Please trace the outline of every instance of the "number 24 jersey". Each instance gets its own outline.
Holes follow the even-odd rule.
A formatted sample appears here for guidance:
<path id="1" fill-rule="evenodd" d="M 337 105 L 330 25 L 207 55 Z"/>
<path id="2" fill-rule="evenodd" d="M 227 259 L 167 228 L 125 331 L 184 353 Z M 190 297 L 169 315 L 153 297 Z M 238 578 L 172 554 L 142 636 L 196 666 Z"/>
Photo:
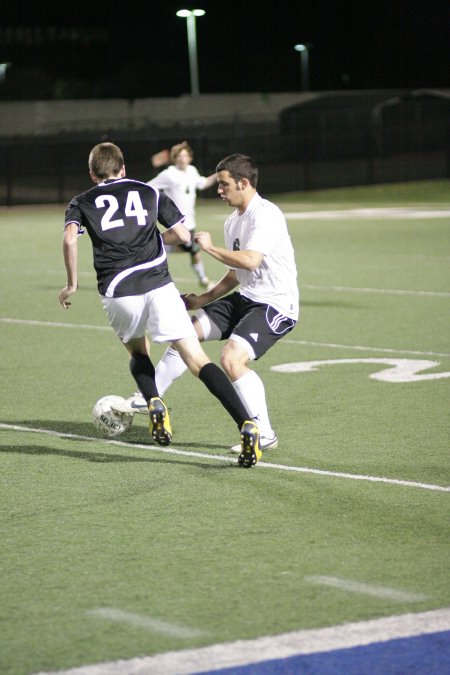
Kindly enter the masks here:
<path id="1" fill-rule="evenodd" d="M 126 178 L 106 180 L 72 199 L 66 209 L 65 224 L 73 222 L 77 224 L 79 235 L 87 231 L 92 242 L 94 262 L 97 278 L 99 293 L 107 297 L 120 297 L 144 293 L 167 284 L 171 281 L 167 263 L 167 258 L 160 233 L 157 226 L 158 221 L 166 230 L 183 221 L 184 217 L 171 199 L 146 183 Z"/>

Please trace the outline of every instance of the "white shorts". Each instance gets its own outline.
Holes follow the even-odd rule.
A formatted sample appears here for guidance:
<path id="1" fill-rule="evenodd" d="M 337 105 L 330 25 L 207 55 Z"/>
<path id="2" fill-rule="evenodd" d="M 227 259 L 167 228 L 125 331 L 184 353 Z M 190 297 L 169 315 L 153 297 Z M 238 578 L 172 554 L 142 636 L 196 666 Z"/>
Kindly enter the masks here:
<path id="1" fill-rule="evenodd" d="M 111 326 L 121 341 L 126 343 L 135 338 L 143 337 L 147 331 L 154 342 L 163 342 L 176 340 L 188 337 L 197 337 L 188 313 L 178 291 L 172 282 L 164 286 L 140 295 L 136 295 L 113 298 L 102 297 L 102 304 L 107 314 Z"/>

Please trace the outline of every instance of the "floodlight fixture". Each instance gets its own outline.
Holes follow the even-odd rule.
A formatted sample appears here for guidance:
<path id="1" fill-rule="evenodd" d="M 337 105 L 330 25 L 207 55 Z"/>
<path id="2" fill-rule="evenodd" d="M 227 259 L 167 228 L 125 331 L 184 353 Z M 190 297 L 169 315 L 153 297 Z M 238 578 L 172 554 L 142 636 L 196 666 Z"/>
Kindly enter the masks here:
<path id="1" fill-rule="evenodd" d="M 196 18 L 205 15 L 205 10 L 201 9 L 181 9 L 176 12 L 176 16 L 182 18 L 186 18 L 187 26 L 188 49 L 190 73 L 191 93 L 193 95 L 199 95 L 199 79 L 198 72 L 197 49 L 196 26 Z"/>
<path id="2" fill-rule="evenodd" d="M 293 47 L 296 51 L 300 52 L 301 64 L 301 79 L 302 91 L 309 91 L 309 49 L 307 45 L 303 44 L 297 44 Z"/>

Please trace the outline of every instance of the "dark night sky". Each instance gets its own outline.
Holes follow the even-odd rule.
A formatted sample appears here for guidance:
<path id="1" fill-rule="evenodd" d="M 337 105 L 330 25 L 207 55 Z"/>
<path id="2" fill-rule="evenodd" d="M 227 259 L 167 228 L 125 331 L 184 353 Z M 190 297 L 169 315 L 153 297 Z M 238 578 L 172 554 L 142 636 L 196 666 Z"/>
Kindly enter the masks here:
<path id="1" fill-rule="evenodd" d="M 450 0 L 281 0 L 277 3 L 270 0 L 207 0 L 192 4 L 167 0 L 101 1 L 86 8 L 82 2 L 54 2 L 48 9 L 43 3 L 3 0 L 0 33 L 0 62 L 10 62 L 6 80 L 0 83 L 0 98 L 35 98 L 146 97 L 177 96 L 190 92 L 186 21 L 175 16 L 176 9 L 202 7 L 207 15 L 196 20 L 200 89 L 201 93 L 299 91 L 301 82 L 300 55 L 292 49 L 297 42 L 310 43 L 310 88 L 316 90 L 344 89 L 450 87 Z"/>

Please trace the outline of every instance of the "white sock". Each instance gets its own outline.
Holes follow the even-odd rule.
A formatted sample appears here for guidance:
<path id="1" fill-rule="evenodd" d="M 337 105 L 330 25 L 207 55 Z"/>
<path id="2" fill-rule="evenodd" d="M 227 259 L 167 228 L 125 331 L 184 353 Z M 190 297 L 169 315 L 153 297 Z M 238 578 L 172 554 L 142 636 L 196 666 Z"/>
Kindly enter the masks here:
<path id="1" fill-rule="evenodd" d="M 232 384 L 251 417 L 254 418 L 259 428 L 261 436 L 268 438 L 274 437 L 275 433 L 271 426 L 268 413 L 263 382 L 260 378 L 254 371 L 250 371 L 241 377 Z"/>
<path id="2" fill-rule="evenodd" d="M 200 281 L 201 280 L 206 276 L 204 265 L 203 262 L 199 262 L 197 263 L 193 263 L 192 266 Z"/>
<path id="3" fill-rule="evenodd" d="M 166 391 L 174 381 L 180 377 L 188 368 L 177 351 L 171 347 L 168 347 L 162 358 L 157 365 L 155 371 L 155 381 L 160 396 L 163 396 Z"/>

